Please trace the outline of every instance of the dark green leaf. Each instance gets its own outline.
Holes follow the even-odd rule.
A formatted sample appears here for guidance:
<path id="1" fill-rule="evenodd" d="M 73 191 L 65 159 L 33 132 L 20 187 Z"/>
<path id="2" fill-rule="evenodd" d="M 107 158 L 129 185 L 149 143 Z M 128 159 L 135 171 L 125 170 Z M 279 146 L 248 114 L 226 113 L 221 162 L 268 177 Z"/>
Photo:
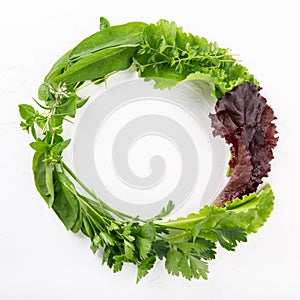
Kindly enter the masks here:
<path id="1" fill-rule="evenodd" d="M 146 259 L 142 260 L 140 264 L 138 264 L 137 281 L 136 279 L 137 284 L 141 279 L 142 278 L 147 275 L 154 265 L 156 260 L 155 256 L 150 256 Z"/>
<path id="2" fill-rule="evenodd" d="M 77 220 L 78 216 L 78 210 L 80 210 L 80 205 L 75 194 L 75 188 L 73 184 L 65 174 L 60 172 L 54 172 L 55 192 L 55 199 L 52 206 L 54 210 L 65 226 L 68 230 L 72 228 L 75 224 Z"/>
<path id="3" fill-rule="evenodd" d="M 158 241 L 153 242 L 153 248 L 158 258 L 161 260 L 165 257 L 167 257 L 167 253 L 169 249 L 170 248 L 168 243 L 162 240 L 158 240 Z"/>
<path id="4" fill-rule="evenodd" d="M 80 81 L 93 80 L 100 77 L 104 77 L 110 74 L 110 73 L 126 69 L 131 65 L 133 53 L 136 51 L 136 47 L 121 47 L 117 48 L 110 48 L 99 51 L 81 59 L 70 67 L 69 69 L 59 76 L 55 78 L 55 82 L 61 82 L 72 83 Z"/>
<path id="5" fill-rule="evenodd" d="M 140 228 L 139 235 L 142 237 L 147 238 L 151 240 L 153 240 L 155 237 L 156 231 L 155 226 L 153 222 L 147 222 L 147 223 L 141 226 Z"/>
<path id="6" fill-rule="evenodd" d="M 70 59 L 74 59 L 80 57 L 82 57 L 94 52 L 108 48 L 119 46 L 133 45 L 137 45 L 142 39 L 142 34 L 143 30 L 146 26 L 146 24 L 141 22 L 132 22 L 125 24 L 116 26 L 112 26 L 104 30 L 97 32 L 89 37 L 85 39 L 80 43 L 71 51 L 70 55 Z"/>
<path id="7" fill-rule="evenodd" d="M 247 241 L 246 233 L 244 229 L 239 227 L 228 227 L 230 228 L 214 229 L 211 231 L 215 232 L 218 238 L 220 245 L 230 251 L 234 251 L 236 246 L 237 246 L 237 243 L 242 241 L 245 242 Z"/>
<path id="8" fill-rule="evenodd" d="M 34 154 L 32 166 L 34 177 L 35 184 L 37 189 L 40 194 L 44 199 L 48 205 L 49 206 L 51 206 L 51 196 L 46 183 L 46 171 L 47 163 L 44 161 L 46 157 L 44 153 L 40 152 L 37 152 Z"/>
<path id="9" fill-rule="evenodd" d="M 76 222 L 74 224 L 71 229 L 71 231 L 75 233 L 79 232 L 82 227 L 83 220 L 82 213 L 81 209 L 78 209 L 78 213 Z"/>

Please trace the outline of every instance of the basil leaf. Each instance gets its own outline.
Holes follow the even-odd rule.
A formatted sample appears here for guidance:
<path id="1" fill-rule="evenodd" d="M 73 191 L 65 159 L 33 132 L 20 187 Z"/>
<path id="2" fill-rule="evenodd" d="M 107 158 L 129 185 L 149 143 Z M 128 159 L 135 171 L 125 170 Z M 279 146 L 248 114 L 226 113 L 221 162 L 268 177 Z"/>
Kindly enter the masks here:
<path id="1" fill-rule="evenodd" d="M 101 50 L 112 47 L 126 45 L 137 45 L 142 39 L 142 33 L 147 24 L 140 22 L 131 22 L 126 24 L 116 26 L 112 26 L 96 33 L 85 39 L 74 48 L 69 55 L 70 59 L 74 59 L 85 56 L 93 52 Z"/>
<path id="2" fill-rule="evenodd" d="M 133 53 L 136 51 L 136 47 L 122 47 L 118 48 L 108 48 L 92 54 L 86 57 L 81 59 L 73 65 L 61 75 L 55 78 L 55 82 L 59 82 L 74 83 L 80 81 L 92 80 L 96 78 L 103 77 L 113 72 L 122 70 L 126 69 L 131 65 Z"/>

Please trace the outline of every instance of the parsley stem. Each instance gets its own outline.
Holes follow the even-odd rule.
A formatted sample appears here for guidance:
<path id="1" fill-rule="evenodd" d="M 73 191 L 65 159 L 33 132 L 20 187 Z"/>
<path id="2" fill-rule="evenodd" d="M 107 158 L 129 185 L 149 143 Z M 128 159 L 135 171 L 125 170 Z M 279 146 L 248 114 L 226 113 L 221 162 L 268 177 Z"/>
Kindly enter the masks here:
<path id="1" fill-rule="evenodd" d="M 118 211 L 114 209 L 101 200 L 98 196 L 83 183 L 68 166 L 62 161 L 61 160 L 61 165 L 63 168 L 84 190 L 100 204 L 103 208 L 104 209 L 112 213 L 118 217 L 124 220 L 128 219 L 132 219 L 132 216 L 126 214 Z"/>

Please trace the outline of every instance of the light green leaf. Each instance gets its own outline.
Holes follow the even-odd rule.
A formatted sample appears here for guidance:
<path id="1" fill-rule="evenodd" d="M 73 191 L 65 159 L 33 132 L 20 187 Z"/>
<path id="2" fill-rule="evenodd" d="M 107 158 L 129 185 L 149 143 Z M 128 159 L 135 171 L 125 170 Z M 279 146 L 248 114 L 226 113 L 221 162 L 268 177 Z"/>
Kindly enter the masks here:
<path id="1" fill-rule="evenodd" d="M 139 251 L 139 255 L 141 259 L 146 259 L 148 255 L 151 250 L 152 246 L 152 242 L 151 239 L 145 238 L 143 238 L 139 236 L 136 239 L 136 245 Z"/>
<path id="2" fill-rule="evenodd" d="M 34 108 L 30 105 L 26 104 L 20 104 L 19 107 L 19 111 L 20 115 L 24 120 L 28 120 L 30 118 L 35 116 L 35 112 Z"/>
<path id="3" fill-rule="evenodd" d="M 40 152 L 44 153 L 48 152 L 48 149 L 49 147 L 47 143 L 41 141 L 38 141 L 30 143 L 30 147 L 38 152 Z"/>
<path id="4" fill-rule="evenodd" d="M 43 83 L 43 84 L 40 85 L 38 91 L 38 97 L 40 100 L 47 101 L 49 98 L 51 94 L 50 91 L 49 86 Z"/>
<path id="5" fill-rule="evenodd" d="M 100 24 L 99 29 L 102 30 L 106 29 L 110 27 L 110 23 L 106 18 L 102 17 L 100 17 Z"/>
<path id="6" fill-rule="evenodd" d="M 134 245 L 130 242 L 126 240 L 124 240 L 124 249 L 126 258 L 130 260 L 133 259 L 134 255 L 134 251 L 135 249 Z"/>
<path id="7" fill-rule="evenodd" d="M 171 248 L 172 249 L 169 249 L 167 253 L 167 257 L 165 262 L 165 266 L 168 273 L 177 276 L 179 276 L 179 272 L 180 270 L 179 265 L 183 257 L 183 254 Z"/>

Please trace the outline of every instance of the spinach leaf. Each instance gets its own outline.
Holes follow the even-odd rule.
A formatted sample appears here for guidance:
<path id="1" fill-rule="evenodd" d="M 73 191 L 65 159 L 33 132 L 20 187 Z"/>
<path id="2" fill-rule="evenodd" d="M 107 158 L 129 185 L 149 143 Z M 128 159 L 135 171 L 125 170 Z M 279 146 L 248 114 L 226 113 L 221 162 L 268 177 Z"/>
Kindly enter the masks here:
<path id="1" fill-rule="evenodd" d="M 147 24 L 140 22 L 132 22 L 125 24 L 116 26 L 112 26 L 103 30 L 99 31 L 85 39 L 74 48 L 71 52 L 69 56 L 71 60 L 78 59 L 76 58 L 82 57 L 94 52 L 108 48 L 117 46 L 128 45 L 137 45 L 142 39 L 142 33 Z"/>
<path id="2" fill-rule="evenodd" d="M 80 209 L 80 205 L 75 194 L 75 188 L 73 184 L 64 173 L 59 172 L 55 171 L 54 173 L 55 189 L 55 199 L 52 207 L 55 212 L 60 219 L 68 230 L 73 228 L 78 229 L 80 221 L 78 221 L 79 213 Z"/>
<path id="3" fill-rule="evenodd" d="M 110 48 L 99 51 L 81 59 L 73 65 L 67 70 L 62 74 L 55 78 L 55 82 L 59 82 L 74 83 L 80 81 L 93 80 L 100 77 L 104 77 L 113 72 L 122 70 L 126 69 L 131 65 L 133 53 L 136 51 L 136 47 L 121 47 L 117 48 Z"/>

